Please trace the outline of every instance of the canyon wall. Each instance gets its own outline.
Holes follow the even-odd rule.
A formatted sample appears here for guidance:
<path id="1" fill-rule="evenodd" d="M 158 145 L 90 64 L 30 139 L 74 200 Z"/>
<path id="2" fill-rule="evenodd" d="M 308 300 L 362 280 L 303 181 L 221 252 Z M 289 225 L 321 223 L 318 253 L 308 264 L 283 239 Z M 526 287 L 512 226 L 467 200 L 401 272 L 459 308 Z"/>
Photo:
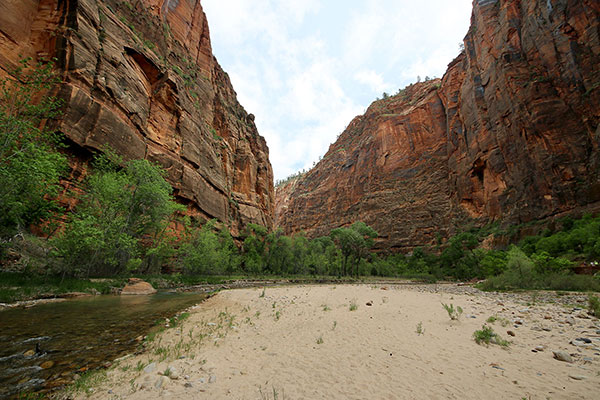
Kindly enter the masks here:
<path id="1" fill-rule="evenodd" d="M 208 25 L 200 0 L 3 0 L 0 4 L 0 75 L 5 75 L 16 67 L 22 57 L 31 57 L 35 60 L 54 58 L 64 81 L 54 92 L 65 101 L 64 113 L 56 125 L 66 137 L 73 171 L 65 185 L 76 185 L 85 174 L 92 152 L 101 151 L 107 144 L 126 160 L 146 158 L 165 168 L 178 200 L 189 206 L 190 212 L 204 219 L 216 218 L 230 227 L 235 236 L 249 221 L 272 228 L 274 200 L 273 176 L 265 140 L 258 134 L 252 114 L 248 114 L 238 102 L 228 76 L 221 68 L 212 53 Z"/>
<path id="2" fill-rule="evenodd" d="M 360 220 L 374 227 L 380 234 L 378 246 L 382 250 L 409 251 L 415 247 L 435 243 L 469 226 L 479 226 L 495 221 L 505 224 L 518 224 L 569 213 L 600 208 L 599 154 L 600 122 L 600 3 L 594 0 L 474 0 L 470 29 L 464 40 L 464 51 L 450 63 L 443 78 L 413 85 L 393 96 L 374 102 L 363 116 L 356 117 L 315 167 L 304 175 L 276 189 L 276 224 L 289 234 L 304 231 L 311 236 L 327 234 L 330 229 Z"/>

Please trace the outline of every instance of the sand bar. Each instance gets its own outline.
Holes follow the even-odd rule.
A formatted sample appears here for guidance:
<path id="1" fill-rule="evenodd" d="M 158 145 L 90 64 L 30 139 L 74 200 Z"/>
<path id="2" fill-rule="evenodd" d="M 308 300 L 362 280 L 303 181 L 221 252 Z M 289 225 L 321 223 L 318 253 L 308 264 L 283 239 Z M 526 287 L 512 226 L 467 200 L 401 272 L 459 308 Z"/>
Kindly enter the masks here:
<path id="1" fill-rule="evenodd" d="M 571 399 L 597 399 L 600 391 L 600 323 L 586 314 L 584 295 L 558 296 L 551 294 L 486 294 L 470 288 L 451 285 L 404 286 L 400 285 L 314 285 L 223 291 L 190 310 L 191 316 L 179 326 L 169 328 L 150 343 L 145 353 L 122 361 L 108 373 L 108 379 L 93 391 L 92 398 L 154 399 L 159 398 L 195 399 Z M 497 316 L 496 322 L 488 323 L 502 338 L 511 342 L 507 349 L 497 345 L 476 345 L 472 335 L 491 316 Z M 463 313 L 458 321 L 451 321 L 441 302 L 462 306 Z M 572 363 L 556 360 L 552 351 L 564 351 L 572 357 Z"/>

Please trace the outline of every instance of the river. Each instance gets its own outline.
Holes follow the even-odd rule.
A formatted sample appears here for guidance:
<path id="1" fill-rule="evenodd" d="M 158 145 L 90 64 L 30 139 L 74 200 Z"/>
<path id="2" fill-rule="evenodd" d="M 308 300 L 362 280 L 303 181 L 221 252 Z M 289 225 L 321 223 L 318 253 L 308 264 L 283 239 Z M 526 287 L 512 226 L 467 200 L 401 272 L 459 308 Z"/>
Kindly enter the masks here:
<path id="1" fill-rule="evenodd" d="M 178 312 L 203 300 L 207 294 L 185 294 L 164 292 L 149 296 L 100 296 L 42 304 L 27 308 L 16 308 L 0 311 L 0 399 L 15 397 L 21 393 L 34 392 L 46 392 L 71 382 L 74 375 L 98 368 L 126 354 L 133 352 L 140 344 L 139 339 L 164 318 L 173 316 Z"/>

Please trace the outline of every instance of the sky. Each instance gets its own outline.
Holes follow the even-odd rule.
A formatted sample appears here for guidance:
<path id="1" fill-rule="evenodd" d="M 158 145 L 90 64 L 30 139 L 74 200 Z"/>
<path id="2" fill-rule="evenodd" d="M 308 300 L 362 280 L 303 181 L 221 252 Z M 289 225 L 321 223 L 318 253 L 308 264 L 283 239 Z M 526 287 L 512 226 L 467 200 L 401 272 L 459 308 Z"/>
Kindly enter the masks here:
<path id="1" fill-rule="evenodd" d="M 459 46 L 468 30 L 472 6 L 471 0 L 204 0 L 202 4 L 208 19 L 213 51 L 222 67 L 229 75 L 240 102 L 249 113 L 253 113 L 259 133 L 266 138 L 276 181 L 303 169 L 308 170 L 326 151 L 355 116 L 363 114 L 371 103 L 384 92 L 393 94 L 421 77 L 442 77 L 448 65 L 459 53 Z"/>

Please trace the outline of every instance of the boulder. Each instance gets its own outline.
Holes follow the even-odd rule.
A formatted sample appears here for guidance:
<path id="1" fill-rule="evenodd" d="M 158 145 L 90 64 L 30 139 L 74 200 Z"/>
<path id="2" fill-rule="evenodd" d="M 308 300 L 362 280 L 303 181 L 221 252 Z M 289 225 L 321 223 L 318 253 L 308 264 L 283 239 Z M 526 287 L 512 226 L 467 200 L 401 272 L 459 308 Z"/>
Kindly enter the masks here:
<path id="1" fill-rule="evenodd" d="M 127 285 L 121 290 L 121 295 L 148 295 L 153 294 L 157 292 L 152 286 L 152 285 L 138 278 L 130 278 Z"/>

